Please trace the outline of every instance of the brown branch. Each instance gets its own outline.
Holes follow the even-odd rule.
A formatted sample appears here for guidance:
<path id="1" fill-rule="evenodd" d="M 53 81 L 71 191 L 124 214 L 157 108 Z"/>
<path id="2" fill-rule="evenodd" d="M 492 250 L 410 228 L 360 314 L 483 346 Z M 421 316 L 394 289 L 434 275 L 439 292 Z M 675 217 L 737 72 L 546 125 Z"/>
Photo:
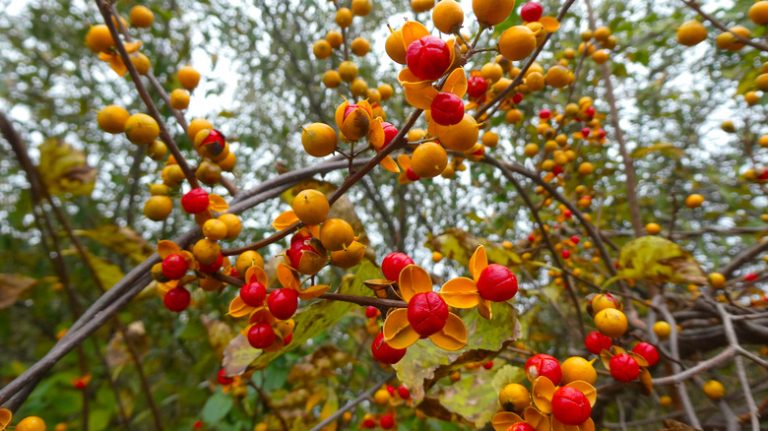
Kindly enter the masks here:
<path id="1" fill-rule="evenodd" d="M 731 31 L 724 25 L 716 19 L 702 10 L 700 6 L 697 2 L 690 0 L 681 0 L 685 5 L 696 11 L 699 15 L 718 29 L 724 32 L 731 33 L 735 39 L 747 45 L 763 51 L 768 51 L 768 45 L 762 43 L 751 39 L 745 38 L 738 34 Z"/>

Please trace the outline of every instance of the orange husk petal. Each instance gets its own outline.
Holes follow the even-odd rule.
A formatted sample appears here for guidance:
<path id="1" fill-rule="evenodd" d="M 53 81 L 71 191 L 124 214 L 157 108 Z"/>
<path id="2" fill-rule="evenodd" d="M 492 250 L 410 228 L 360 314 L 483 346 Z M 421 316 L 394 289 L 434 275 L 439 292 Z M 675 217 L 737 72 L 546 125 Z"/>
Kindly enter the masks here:
<path id="1" fill-rule="evenodd" d="M 390 172 L 395 173 L 399 173 L 400 169 L 399 168 L 395 162 L 390 156 L 386 156 L 385 158 L 381 160 L 380 165 L 381 167 Z"/>
<path id="2" fill-rule="evenodd" d="M 409 104 L 420 109 L 430 109 L 432 101 L 438 92 L 432 85 L 431 81 L 421 79 L 415 76 L 408 68 L 404 68 L 398 75 L 398 80 L 403 88 L 406 99 Z"/>
<path id="3" fill-rule="evenodd" d="M 238 294 L 230 303 L 229 306 L 228 314 L 235 318 L 239 318 L 244 317 L 250 314 L 254 311 L 254 307 L 247 305 Z"/>
<path id="4" fill-rule="evenodd" d="M 541 376 L 536 378 L 533 384 L 532 397 L 535 407 L 544 414 L 551 414 L 551 400 L 557 387 L 547 377 Z"/>
<path id="5" fill-rule="evenodd" d="M 538 21 L 543 27 L 546 32 L 551 33 L 557 31 L 560 27 L 560 22 L 554 17 L 548 16 L 544 16 Z"/>
<path id="6" fill-rule="evenodd" d="M 407 52 L 409 46 L 413 42 L 425 36 L 429 35 L 429 30 L 422 24 L 418 22 L 414 21 L 407 21 L 402 28 L 402 32 L 404 47 Z"/>
<path id="7" fill-rule="evenodd" d="M 215 194 L 209 194 L 209 210 L 217 212 L 223 212 L 227 211 L 229 207 L 228 203 L 224 199 L 224 198 L 219 195 Z"/>
<path id="8" fill-rule="evenodd" d="M 385 140 L 385 136 L 382 124 L 383 120 L 379 116 L 371 122 L 369 131 L 368 136 L 368 141 L 371 146 L 378 151 L 382 148 Z"/>
<path id="9" fill-rule="evenodd" d="M 338 129 L 341 130 L 343 123 L 344 117 L 344 113 L 349 103 L 346 99 L 343 103 L 338 106 L 335 112 L 335 121 Z"/>
<path id="10" fill-rule="evenodd" d="M 367 100 L 363 100 L 363 101 L 357 103 L 358 107 L 363 109 L 364 112 L 368 114 L 368 115 L 372 120 L 373 116 L 373 109 L 371 105 Z"/>
<path id="11" fill-rule="evenodd" d="M 449 68 L 453 66 L 457 59 L 456 54 L 457 49 L 456 45 L 456 41 L 455 38 L 450 38 L 446 43 L 450 53 L 450 64 Z"/>
<path id="12" fill-rule="evenodd" d="M 13 416 L 11 411 L 5 408 L 0 408 L 0 430 L 5 430 L 6 427 L 11 423 L 12 419 Z"/>
<path id="13" fill-rule="evenodd" d="M 283 230 L 291 226 L 300 220 L 298 218 L 296 215 L 291 209 L 280 214 L 273 222 L 272 227 L 277 230 Z"/>
<path id="14" fill-rule="evenodd" d="M 404 349 L 415 343 L 420 337 L 410 325 L 407 316 L 407 309 L 403 308 L 398 308 L 389 313 L 384 323 L 383 330 L 384 341 L 393 348 L 398 349 Z"/>
<path id="15" fill-rule="evenodd" d="M 595 431 L 595 426 L 594 421 L 590 418 L 588 418 L 584 423 L 579 426 L 580 431 Z"/>
<path id="16" fill-rule="evenodd" d="M 487 320 L 491 320 L 493 316 L 492 311 L 492 301 L 481 299 L 478 305 L 478 311 L 481 316 Z"/>
<path id="17" fill-rule="evenodd" d="M 278 280 L 282 287 L 291 289 L 299 291 L 299 281 L 296 276 L 295 273 L 288 265 L 282 263 L 277 266 L 276 273 Z"/>
<path id="18" fill-rule="evenodd" d="M 469 269 L 470 273 L 476 282 L 479 278 L 481 273 L 488 265 L 487 256 L 484 247 L 481 245 L 476 248 L 469 261 Z"/>
<path id="19" fill-rule="evenodd" d="M 642 387 L 645 394 L 650 395 L 653 390 L 653 380 L 650 372 L 645 368 L 641 368 L 639 379 Z"/>
<path id="20" fill-rule="evenodd" d="M 118 54 L 114 54 L 100 53 L 98 58 L 103 61 L 107 62 L 111 69 L 115 71 L 120 77 L 124 76 L 127 71 L 127 69 L 123 62 L 121 58 Z"/>
<path id="21" fill-rule="evenodd" d="M 142 42 L 140 41 L 135 41 L 133 42 L 125 42 L 124 45 L 125 49 L 128 53 L 132 53 L 138 51 L 138 49 L 142 46 Z"/>
<path id="22" fill-rule="evenodd" d="M 439 347 L 445 350 L 454 351 L 461 349 L 467 344 L 468 335 L 466 326 L 460 317 L 453 313 L 449 313 L 445 326 L 438 332 L 429 337 L 432 342 Z"/>
<path id="23" fill-rule="evenodd" d="M 476 283 L 472 280 L 465 277 L 458 277 L 448 281 L 440 288 L 440 295 L 448 305 L 456 308 L 465 309 L 477 306 L 481 299 L 478 293 Z"/>
<path id="24" fill-rule="evenodd" d="M 441 91 L 446 92 L 452 93 L 460 98 L 462 98 L 466 93 L 468 87 L 468 83 L 465 72 L 463 68 L 456 68 L 450 73 L 445 82 L 443 86 Z"/>
<path id="25" fill-rule="evenodd" d="M 634 352 L 630 351 L 628 354 L 637 361 L 641 368 L 642 367 L 648 367 L 648 363 L 646 359 L 642 356 Z"/>
<path id="26" fill-rule="evenodd" d="M 549 417 L 543 414 L 534 408 L 529 406 L 524 412 L 524 417 L 526 422 L 533 427 L 538 431 L 550 431 L 550 421 Z"/>
<path id="27" fill-rule="evenodd" d="M 585 381 L 580 380 L 576 380 L 566 385 L 568 387 L 574 388 L 583 393 L 587 398 L 591 406 L 594 406 L 597 398 L 597 391 L 595 387 L 589 383 Z"/>
<path id="28" fill-rule="evenodd" d="M 180 247 L 171 240 L 160 240 L 157 245 L 157 252 L 160 258 L 163 259 L 171 254 L 178 253 L 181 251 Z"/>
<path id="29" fill-rule="evenodd" d="M 265 288 L 268 287 L 268 278 L 266 272 L 260 267 L 253 265 L 247 269 L 245 275 L 245 279 L 246 283 L 250 282 L 255 277 L 256 281 L 263 285 Z"/>
<path id="30" fill-rule="evenodd" d="M 412 264 L 405 267 L 400 273 L 398 283 L 401 295 L 404 301 L 408 302 L 415 294 L 432 291 L 432 280 L 428 273 L 422 268 L 416 265 Z"/>
<path id="31" fill-rule="evenodd" d="M 265 306 L 261 306 L 256 308 L 253 308 L 249 317 L 249 324 L 260 323 L 267 323 L 271 324 L 274 323 L 275 319 L 269 311 L 269 309 Z"/>
<path id="32" fill-rule="evenodd" d="M 309 232 L 312 236 L 314 238 L 319 238 L 320 230 L 320 226 L 318 225 L 313 225 L 315 226 L 311 226 L 307 227 L 307 228 Z"/>
<path id="33" fill-rule="evenodd" d="M 525 421 L 520 416 L 512 412 L 503 411 L 495 413 L 492 418 L 491 423 L 495 431 L 507 431 L 508 428 L 518 422 Z"/>
<path id="34" fill-rule="evenodd" d="M 305 300 L 313 299 L 318 297 L 324 294 L 330 289 L 330 285 L 313 285 L 303 290 L 299 291 L 299 295 L 300 299 Z"/>

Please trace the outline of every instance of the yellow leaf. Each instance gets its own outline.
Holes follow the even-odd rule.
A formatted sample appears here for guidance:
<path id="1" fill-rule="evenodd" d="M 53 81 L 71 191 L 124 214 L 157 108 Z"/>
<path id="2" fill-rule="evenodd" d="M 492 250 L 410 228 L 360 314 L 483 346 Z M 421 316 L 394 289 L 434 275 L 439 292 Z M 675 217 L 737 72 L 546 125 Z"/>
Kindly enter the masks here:
<path id="1" fill-rule="evenodd" d="M 140 262 L 147 258 L 153 251 L 146 241 L 138 233 L 131 229 L 126 227 L 122 227 L 112 224 L 108 224 L 93 229 L 83 230 L 74 230 L 75 234 L 89 238 L 117 253 L 121 255 L 126 256 L 136 262 Z"/>
<path id="2" fill-rule="evenodd" d="M 401 296 L 407 303 L 416 293 L 428 292 L 432 291 L 432 283 L 431 278 L 426 270 L 416 265 L 412 264 L 407 266 L 400 272 L 398 285 L 400 290 Z"/>
<path id="3" fill-rule="evenodd" d="M 467 329 L 460 317 L 452 313 L 449 313 L 445 326 L 438 332 L 429 337 L 432 342 L 439 347 L 445 350 L 452 351 L 458 350 L 464 347 L 467 343 L 467 338 L 468 336 Z"/>
<path id="4" fill-rule="evenodd" d="M 333 391 L 328 391 L 328 398 L 322 409 L 320 413 L 320 418 L 322 421 L 338 410 L 338 399 L 336 393 Z M 328 425 L 322 428 L 322 431 L 336 431 L 337 427 L 337 422 L 333 421 Z"/>
<path id="5" fill-rule="evenodd" d="M 75 195 L 91 195 L 96 177 L 96 170 L 87 165 L 85 154 L 60 140 L 53 138 L 45 141 L 39 146 L 40 156 L 40 162 L 38 169 L 44 184 L 50 193 L 54 195 L 70 194 Z"/>
<path id="6" fill-rule="evenodd" d="M 328 285 L 315 285 L 309 287 L 306 289 L 300 291 L 299 294 L 300 299 L 305 300 L 316 298 L 325 293 L 329 290 L 330 286 Z"/>
<path id="7" fill-rule="evenodd" d="M 35 279 L 21 275 L 11 274 L 0 274 L 0 309 L 7 308 L 14 304 L 19 297 L 25 292 L 34 286 L 37 282 Z"/>
<path id="8" fill-rule="evenodd" d="M 279 231 L 287 228 L 298 222 L 299 220 L 295 213 L 291 209 L 282 213 L 274 220 L 272 224 L 273 228 Z"/>
<path id="9" fill-rule="evenodd" d="M 392 347 L 396 349 L 404 349 L 418 341 L 420 337 L 410 325 L 407 316 L 407 310 L 404 308 L 399 308 L 390 312 L 385 321 L 383 328 L 383 334 L 385 342 Z"/>
<path id="10" fill-rule="evenodd" d="M 224 198 L 219 195 L 215 194 L 209 194 L 209 209 L 213 211 L 221 213 L 227 211 L 229 207 L 228 203 L 224 199 Z"/>
<path id="11" fill-rule="evenodd" d="M 86 250 L 84 251 L 90 263 L 93 267 L 104 289 L 108 290 L 122 279 L 124 275 L 123 271 L 117 265 Z M 67 249 L 61 254 L 68 255 L 79 256 L 79 253 L 74 249 Z"/>
<path id="12" fill-rule="evenodd" d="M 619 274 L 621 278 L 638 280 L 647 279 L 657 282 L 663 282 L 705 284 L 706 278 L 699 265 L 692 255 L 670 240 L 657 236 L 643 236 L 627 243 L 621 248 L 619 260 L 621 267 Z"/>
<path id="13" fill-rule="evenodd" d="M 465 277 L 458 277 L 448 281 L 440 288 L 440 295 L 446 302 L 450 306 L 463 309 L 471 308 L 477 306 L 480 301 L 480 298 L 474 281 Z"/>

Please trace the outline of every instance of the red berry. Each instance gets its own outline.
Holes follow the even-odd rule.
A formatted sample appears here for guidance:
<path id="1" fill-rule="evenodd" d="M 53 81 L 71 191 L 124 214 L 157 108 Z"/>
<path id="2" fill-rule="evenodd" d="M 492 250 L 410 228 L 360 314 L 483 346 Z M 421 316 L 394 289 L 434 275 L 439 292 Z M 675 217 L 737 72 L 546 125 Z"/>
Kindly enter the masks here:
<path id="1" fill-rule="evenodd" d="M 586 116 L 590 119 L 595 116 L 596 111 L 594 107 L 592 106 L 590 106 L 586 108 L 585 111 Z"/>
<path id="2" fill-rule="evenodd" d="M 543 8 L 541 4 L 534 2 L 528 2 L 523 5 L 520 11 L 520 15 L 523 20 L 527 22 L 534 22 L 539 21 L 543 13 Z"/>
<path id="3" fill-rule="evenodd" d="M 266 323 L 259 323 L 252 326 L 248 331 L 247 337 L 250 345 L 255 348 L 262 349 L 269 347 L 275 342 L 276 336 L 272 326 Z"/>
<path id="4" fill-rule="evenodd" d="M 527 239 L 528 239 L 529 242 L 535 242 L 536 238 L 534 234 L 530 234 Z"/>
<path id="5" fill-rule="evenodd" d="M 427 337 L 442 330 L 446 323 L 449 313 L 447 304 L 436 292 L 426 292 L 418 293 L 411 298 L 408 304 L 407 311 L 408 320 L 412 328 L 423 338 Z"/>
<path id="6" fill-rule="evenodd" d="M 570 250 L 564 249 L 563 251 L 562 249 L 561 255 L 563 259 L 569 259 L 571 255 L 571 254 Z"/>
<path id="7" fill-rule="evenodd" d="M 754 281 L 758 279 L 758 274 L 753 272 L 747 274 L 743 276 L 744 281 L 749 282 L 750 282 Z M 766 171 L 767 173 L 768 171 L 768 170 Z"/>
<path id="8" fill-rule="evenodd" d="M 201 142 L 199 148 L 206 156 L 214 158 L 222 154 L 223 151 L 227 148 L 226 143 L 226 138 L 220 131 L 213 129 L 209 133 Z"/>
<path id="9" fill-rule="evenodd" d="M 408 167 L 406 171 L 406 177 L 411 181 L 419 181 L 420 179 L 420 177 L 415 173 L 411 167 Z"/>
<path id="10" fill-rule="evenodd" d="M 570 241 L 574 244 L 579 244 L 580 240 L 580 238 L 576 235 L 574 235 L 570 237 Z"/>
<path id="11" fill-rule="evenodd" d="M 451 61 L 451 54 L 446 42 L 434 36 L 427 35 L 411 43 L 407 49 L 406 63 L 408 68 L 416 77 L 420 79 L 433 81 L 440 77 L 449 68 Z"/>
<path id="12" fill-rule="evenodd" d="M 258 307 L 262 305 L 267 295 L 266 287 L 257 281 L 254 280 L 243 285 L 240 290 L 240 297 L 246 305 L 253 307 Z"/>
<path id="13" fill-rule="evenodd" d="M 366 317 L 370 318 L 374 318 L 378 317 L 380 313 L 378 309 L 376 307 L 372 306 L 367 306 L 365 312 Z"/>
<path id="14" fill-rule="evenodd" d="M 496 264 L 489 264 L 481 273 L 477 282 L 477 286 L 480 297 L 487 300 L 498 302 L 506 301 L 515 296 L 518 290 L 518 283 L 516 277 L 507 267 Z"/>
<path id="15" fill-rule="evenodd" d="M 187 213 L 194 214 L 200 213 L 207 210 L 209 203 L 209 197 L 207 192 L 201 188 L 198 187 L 191 190 L 184 195 L 181 200 L 182 207 Z"/>
<path id="16" fill-rule="evenodd" d="M 488 370 L 492 369 L 494 364 L 492 360 L 490 360 L 483 363 L 483 368 L 487 370 Z"/>
<path id="17" fill-rule="evenodd" d="M 221 368 L 218 373 L 217 376 L 217 380 L 219 384 L 224 385 L 229 385 L 233 383 L 234 379 L 226 375 L 226 370 L 223 368 Z"/>
<path id="18" fill-rule="evenodd" d="M 216 260 L 209 264 L 199 263 L 199 271 L 208 274 L 212 274 L 218 272 L 221 268 L 223 264 L 223 256 L 220 252 Z"/>
<path id="19" fill-rule="evenodd" d="M 537 354 L 526 360 L 525 369 L 528 378 L 532 381 L 541 376 L 547 377 L 554 385 L 558 385 L 560 383 L 562 376 L 562 372 L 559 361 L 551 355 L 545 354 Z"/>
<path id="20" fill-rule="evenodd" d="M 581 129 L 581 133 L 584 139 L 585 138 L 589 137 L 591 131 L 589 127 L 585 127 Z"/>
<path id="21" fill-rule="evenodd" d="M 606 131 L 602 129 L 599 129 L 597 133 L 597 137 L 600 139 L 604 139 L 606 136 Z"/>
<path id="22" fill-rule="evenodd" d="M 386 385 L 386 389 L 390 395 L 391 396 L 395 396 L 396 390 L 396 389 L 394 386 L 390 385 Z"/>
<path id="23" fill-rule="evenodd" d="M 639 376 L 640 370 L 639 364 L 637 362 L 633 357 L 626 353 L 622 353 L 612 357 L 609 362 L 609 366 L 611 375 L 615 380 L 622 382 L 629 382 L 634 380 Z"/>
<path id="24" fill-rule="evenodd" d="M 188 270 L 189 265 L 184 256 L 178 253 L 174 253 L 165 257 L 162 262 L 162 274 L 169 279 L 174 280 L 182 278 Z"/>
<path id="25" fill-rule="evenodd" d="M 431 117 L 437 124 L 444 125 L 452 125 L 457 124 L 464 118 L 464 105 L 461 99 L 455 94 L 447 92 L 439 92 L 434 98 L 431 104 Z"/>
<path id="26" fill-rule="evenodd" d="M 598 331 L 591 331 L 585 338 L 584 343 L 587 350 L 591 353 L 598 355 L 602 350 L 606 350 L 610 348 L 612 344 L 612 341 L 610 337 L 604 335 Z"/>
<path id="27" fill-rule="evenodd" d="M 374 339 L 371 345 L 371 351 L 374 359 L 381 363 L 390 365 L 400 361 L 406 353 L 406 349 L 396 349 L 391 347 L 384 341 L 383 334 L 380 332 Z"/>
<path id="28" fill-rule="evenodd" d="M 551 403 L 553 416 L 560 422 L 567 425 L 579 425 L 585 422 L 590 417 L 592 409 L 588 399 L 581 391 L 571 387 L 565 386 L 557 389 L 553 394 Z"/>
<path id="29" fill-rule="evenodd" d="M 550 118 L 552 113 L 551 110 L 547 109 L 541 109 L 539 113 L 539 118 L 545 120 Z"/>
<path id="30" fill-rule="evenodd" d="M 399 397 L 405 400 L 410 399 L 411 396 L 409 391 L 407 387 L 406 386 L 401 384 L 397 389 L 397 390 Z"/>
<path id="31" fill-rule="evenodd" d="M 645 342 L 639 342 L 632 350 L 633 352 L 643 357 L 647 362 L 649 367 L 654 365 L 658 363 L 659 359 L 659 353 L 655 346 L 649 343 Z"/>
<path id="32" fill-rule="evenodd" d="M 572 218 L 573 213 L 569 210 L 565 210 L 563 214 L 566 219 L 568 219 Z"/>
<path id="33" fill-rule="evenodd" d="M 381 265 L 382 271 L 386 279 L 391 281 L 398 282 L 400 272 L 407 266 L 415 262 L 407 255 L 401 252 L 392 252 L 385 256 Z"/>
<path id="34" fill-rule="evenodd" d="M 385 147 L 391 143 L 398 133 L 398 129 L 392 124 L 388 122 L 383 122 L 382 125 L 384 132 L 384 143 L 382 147 Z"/>
<path id="35" fill-rule="evenodd" d="M 564 171 L 563 167 L 559 165 L 555 165 L 552 170 L 552 172 L 554 175 L 558 175 L 562 173 Z"/>
<path id="36" fill-rule="evenodd" d="M 376 422 L 375 420 L 371 418 L 367 418 L 366 420 L 365 418 L 361 424 L 361 428 L 366 429 L 372 429 L 376 427 Z"/>
<path id="37" fill-rule="evenodd" d="M 200 420 L 196 420 L 193 425 L 193 428 L 196 429 L 201 429 L 203 426 L 203 422 Z"/>
<path id="38" fill-rule="evenodd" d="M 87 387 L 87 383 L 85 379 L 81 377 L 74 379 L 72 383 L 75 389 L 82 390 L 83 390 Z"/>
<path id="39" fill-rule="evenodd" d="M 383 415 L 382 415 L 379 421 L 380 427 L 384 429 L 390 429 L 394 428 L 395 424 L 395 420 L 393 414 L 391 413 L 387 413 Z"/>
<path id="40" fill-rule="evenodd" d="M 191 299 L 190 293 L 183 287 L 176 287 L 169 290 L 164 296 L 163 301 L 166 308 L 171 311 L 180 312 L 186 309 L 190 305 Z"/>
<path id="41" fill-rule="evenodd" d="M 481 76 L 473 75 L 468 80 L 467 94 L 472 98 L 477 98 L 482 96 L 486 93 L 488 86 L 487 81 Z"/>
<path id="42" fill-rule="evenodd" d="M 280 288 L 270 293 L 267 299 L 267 303 L 269 310 L 275 318 L 282 320 L 286 320 L 292 317 L 296 311 L 298 306 L 298 293 L 296 290 L 287 288 Z"/>
<path id="43" fill-rule="evenodd" d="M 517 422 L 512 425 L 508 427 L 506 431 L 534 431 L 536 430 L 532 426 L 525 422 Z"/>
<path id="44" fill-rule="evenodd" d="M 518 104 L 522 102 L 524 98 L 524 95 L 521 93 L 515 93 L 513 96 L 512 100 L 514 104 Z"/>
<path id="45" fill-rule="evenodd" d="M 305 252 L 310 252 L 319 254 L 317 250 L 310 244 L 311 236 L 307 235 L 296 234 L 292 238 L 290 247 L 286 252 L 291 267 L 298 270 L 300 268 L 301 258 Z"/>

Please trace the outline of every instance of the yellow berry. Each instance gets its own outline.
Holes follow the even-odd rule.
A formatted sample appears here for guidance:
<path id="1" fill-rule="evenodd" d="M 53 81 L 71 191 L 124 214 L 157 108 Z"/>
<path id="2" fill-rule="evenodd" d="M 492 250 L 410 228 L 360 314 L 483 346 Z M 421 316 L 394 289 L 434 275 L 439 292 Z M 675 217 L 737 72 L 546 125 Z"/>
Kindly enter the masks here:
<path id="1" fill-rule="evenodd" d="M 617 338 L 623 335 L 626 331 L 628 327 L 628 322 L 624 313 L 618 309 L 612 308 L 606 308 L 596 314 L 594 318 L 595 325 L 599 331 L 605 335 L 613 338 Z"/>
<path id="2" fill-rule="evenodd" d="M 375 403 L 383 405 L 388 403 L 389 402 L 391 397 L 389 393 L 385 388 L 381 388 L 374 393 L 374 399 Z"/>
<path id="3" fill-rule="evenodd" d="M 358 56 L 363 56 L 370 51 L 370 44 L 365 38 L 361 37 L 357 37 L 351 42 L 350 47 L 352 53 Z"/>
<path id="4" fill-rule="evenodd" d="M 195 69 L 191 66 L 187 65 L 180 68 L 177 74 L 177 77 L 180 83 L 185 89 L 190 90 L 194 90 L 197 86 L 200 80 L 200 73 Z"/>
<path id="5" fill-rule="evenodd" d="M 527 26 L 517 25 L 509 28 L 503 32 L 499 40 L 499 52 L 506 58 L 513 61 L 521 60 L 529 56 L 536 48 L 537 44 L 535 35 Z"/>
<path id="6" fill-rule="evenodd" d="M 150 27 L 153 23 L 154 19 L 154 15 L 152 11 L 148 8 L 141 5 L 137 5 L 132 7 L 129 14 L 130 20 L 132 26 L 142 28 L 146 28 Z"/>
<path id="7" fill-rule="evenodd" d="M 464 13 L 459 3 L 454 0 L 441 0 L 434 8 L 432 11 L 432 19 L 436 27 L 440 32 L 450 34 L 459 30 L 463 23 L 464 19 Z"/>
<path id="8" fill-rule="evenodd" d="M 113 105 L 109 105 L 100 110 L 97 115 L 97 122 L 99 127 L 106 132 L 113 134 L 121 133 L 124 132 L 126 122 L 130 116 L 129 112 L 121 106 Z"/>
<path id="9" fill-rule="evenodd" d="M 656 321 L 652 327 L 653 331 L 658 338 L 663 340 L 668 338 L 671 332 L 671 328 L 670 324 L 665 321 Z"/>
<path id="10" fill-rule="evenodd" d="M 256 251 L 252 250 L 248 250 L 239 255 L 236 260 L 235 267 L 240 275 L 245 275 L 247 269 L 252 266 L 256 266 L 262 268 L 264 267 L 264 262 L 262 256 Z"/>
<path id="11" fill-rule="evenodd" d="M 152 143 L 159 135 L 159 127 L 154 118 L 146 114 L 138 113 L 130 116 L 125 123 L 125 134 L 130 141 L 138 145 L 147 145 Z"/>
<path id="12" fill-rule="evenodd" d="M 754 23 L 758 25 L 764 25 L 768 24 L 768 1 L 762 0 L 756 2 L 749 8 L 748 15 L 749 19 Z"/>
<path id="13" fill-rule="evenodd" d="M 212 241 L 216 241 L 221 240 L 227 237 L 227 225 L 222 221 L 218 219 L 209 219 L 204 223 L 202 228 L 203 234 L 206 238 Z"/>
<path id="14" fill-rule="evenodd" d="M 200 239 L 194 245 L 192 251 L 195 258 L 198 261 L 202 264 L 207 265 L 211 264 L 216 261 L 220 254 L 220 246 L 214 241 L 207 239 Z"/>
<path id="15" fill-rule="evenodd" d="M 479 22 L 484 25 L 492 27 L 504 21 L 511 13 L 515 5 L 515 0 L 473 0 L 472 5 L 473 11 Z"/>
<path id="16" fill-rule="evenodd" d="M 224 213 L 217 218 L 225 224 L 227 229 L 227 233 L 225 238 L 230 240 L 237 238 L 242 229 L 242 223 L 240 217 L 234 214 L 228 213 Z"/>
<path id="17" fill-rule="evenodd" d="M 297 194 L 293 200 L 292 204 L 292 208 L 298 218 L 307 225 L 317 225 L 323 222 L 327 217 L 329 210 L 329 203 L 325 195 L 320 191 L 312 189 L 308 189 Z"/>
<path id="18" fill-rule="evenodd" d="M 329 251 L 336 251 L 341 250 L 345 247 L 350 245 L 354 239 L 354 231 L 351 225 L 344 220 L 336 218 L 325 220 L 320 229 L 320 240 L 324 248 Z"/>
<path id="19" fill-rule="evenodd" d="M 656 235 L 660 233 L 661 231 L 661 227 L 659 224 L 655 223 L 652 222 L 645 225 L 646 232 L 650 235 Z"/>
<path id="20" fill-rule="evenodd" d="M 192 140 L 194 140 L 196 136 L 201 130 L 208 129 L 214 129 L 213 124 L 206 120 L 200 118 L 196 118 L 191 121 L 188 126 L 187 133 L 188 131 L 188 137 Z"/>
<path id="21" fill-rule="evenodd" d="M 147 56 L 139 52 L 135 52 L 130 55 L 131 62 L 138 73 L 142 75 L 146 75 L 149 71 L 151 67 L 151 62 Z"/>
<path id="22" fill-rule="evenodd" d="M 337 135 L 335 130 L 329 125 L 322 123 L 314 123 L 303 127 L 301 139 L 304 150 L 309 154 L 315 157 L 323 157 L 328 155 L 335 151 L 337 143 Z"/>
<path id="23" fill-rule="evenodd" d="M 394 61 L 400 64 L 406 65 L 406 51 L 403 39 L 402 30 L 398 29 L 390 33 L 385 42 L 385 50 L 388 56 Z"/>
<path id="24" fill-rule="evenodd" d="M 339 73 L 335 70 L 329 70 L 324 73 L 322 79 L 324 85 L 328 88 L 335 88 L 339 86 L 341 82 L 341 77 Z"/>
<path id="25" fill-rule="evenodd" d="M 521 411 L 531 404 L 531 398 L 528 389 L 523 385 L 516 383 L 510 383 L 503 387 L 499 394 L 499 402 L 502 407 L 507 410 L 517 411 Z"/>
<path id="26" fill-rule="evenodd" d="M 358 72 L 358 67 L 354 62 L 350 61 L 344 61 L 338 66 L 338 71 L 342 80 L 346 82 L 350 82 L 354 80 L 357 76 Z"/>
<path id="27" fill-rule="evenodd" d="M 608 294 L 597 294 L 592 298 L 591 305 L 593 313 L 597 313 L 605 309 L 611 308 L 618 309 L 619 303 L 612 295 Z"/>
<path id="28" fill-rule="evenodd" d="M 584 358 L 579 356 L 568 357 L 561 365 L 562 373 L 562 383 L 567 384 L 579 380 L 584 381 L 592 385 L 594 385 L 597 379 L 597 373 L 592 363 Z"/>
<path id="29" fill-rule="evenodd" d="M 94 52 L 103 52 L 109 50 L 114 44 L 114 40 L 111 35 L 109 28 L 103 24 L 91 26 L 88 31 L 85 38 L 85 44 Z"/>
<path id="30" fill-rule="evenodd" d="M 370 0 L 352 0 L 351 9 L 354 15 L 359 16 L 366 16 L 370 13 L 372 9 L 372 5 Z"/>
<path id="31" fill-rule="evenodd" d="M 341 32 L 334 30 L 332 30 L 327 33 L 326 37 L 326 41 L 335 49 L 340 47 L 343 43 L 343 36 Z"/>
<path id="32" fill-rule="evenodd" d="M 685 205 L 690 208 L 696 208 L 700 207 L 703 203 L 705 199 L 702 195 L 698 194 L 692 194 L 688 196 L 687 196 L 685 200 Z"/>
<path id="33" fill-rule="evenodd" d="M 173 205 L 171 198 L 167 196 L 159 195 L 153 195 L 145 203 L 143 211 L 145 216 L 151 220 L 156 221 L 161 221 L 167 218 L 172 211 Z"/>
<path id="34" fill-rule="evenodd" d="M 330 57 L 333 49 L 330 43 L 326 39 L 321 39 L 314 43 L 312 48 L 314 56 L 319 59 L 324 59 Z"/>
<path id="35" fill-rule="evenodd" d="M 423 178 L 432 178 L 441 174 L 447 165 L 448 160 L 447 153 L 443 147 L 439 144 L 434 142 L 428 142 L 418 145 L 413 153 L 411 167 L 416 175 Z"/>
<path id="36" fill-rule="evenodd" d="M 417 13 L 424 12 L 428 11 L 434 7 L 435 0 L 411 0 L 411 7 L 413 11 Z"/>
<path id="37" fill-rule="evenodd" d="M 725 394 L 725 389 L 723 385 L 719 381 L 715 380 L 709 380 L 704 384 L 703 389 L 706 396 L 713 400 L 718 400 L 722 398 Z"/>
<path id="38" fill-rule="evenodd" d="M 170 94 L 169 98 L 171 107 L 178 110 L 182 110 L 187 109 L 190 101 L 190 95 L 188 91 L 184 89 L 174 89 Z"/>
<path id="39" fill-rule="evenodd" d="M 336 24 L 343 28 L 349 27 L 351 24 L 354 16 L 352 11 L 348 8 L 343 7 L 338 9 L 336 14 L 335 19 Z"/>
<path id="40" fill-rule="evenodd" d="M 668 407 L 672 405 L 672 399 L 671 397 L 667 395 L 664 395 L 659 397 L 659 404 L 663 407 Z"/>
<path id="41" fill-rule="evenodd" d="M 45 431 L 47 427 L 43 419 L 39 417 L 35 416 L 30 416 L 21 420 L 16 426 L 15 431 Z"/>
<path id="42" fill-rule="evenodd" d="M 715 288 L 720 288 L 724 287 L 726 283 L 726 279 L 724 275 L 720 273 L 716 272 L 715 272 L 708 274 L 708 280 L 710 285 Z"/>

